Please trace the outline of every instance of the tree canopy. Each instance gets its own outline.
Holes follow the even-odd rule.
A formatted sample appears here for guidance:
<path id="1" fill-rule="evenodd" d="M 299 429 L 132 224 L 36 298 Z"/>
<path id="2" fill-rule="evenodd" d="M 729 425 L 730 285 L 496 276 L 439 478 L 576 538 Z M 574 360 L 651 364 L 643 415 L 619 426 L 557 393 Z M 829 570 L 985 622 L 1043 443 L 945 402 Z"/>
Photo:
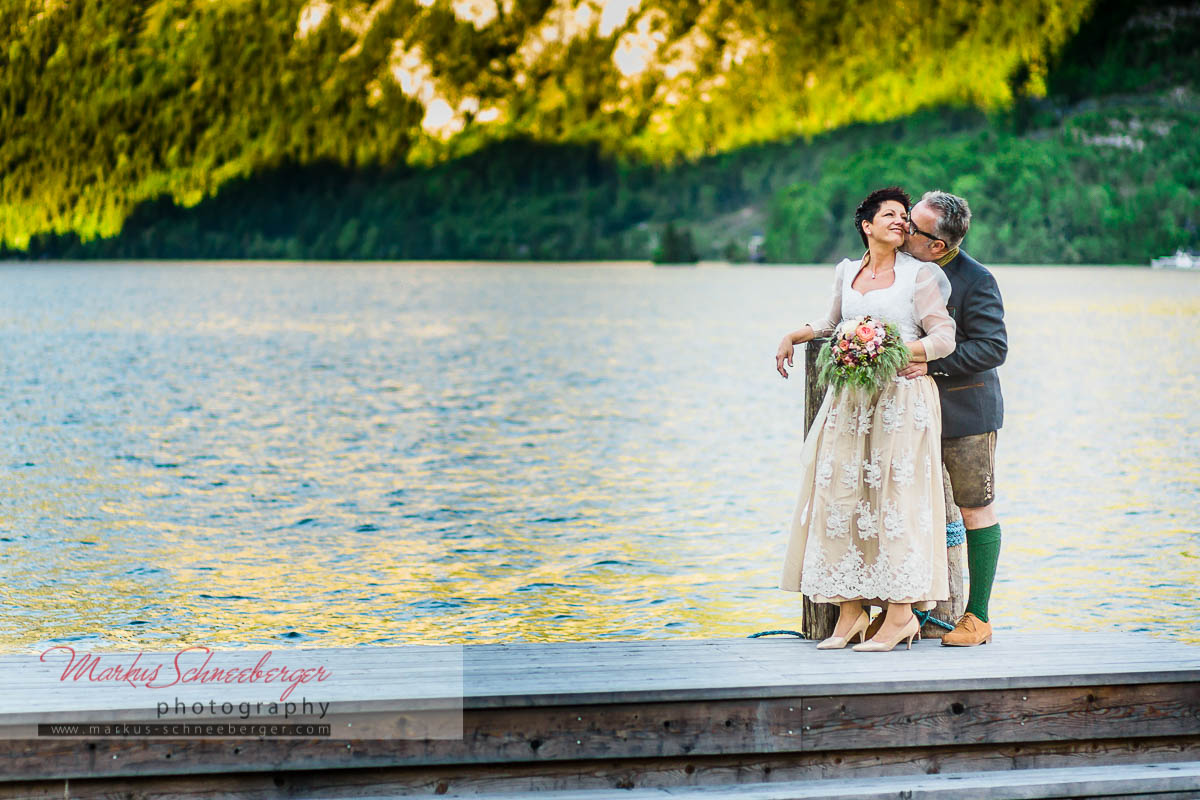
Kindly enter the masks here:
<path id="1" fill-rule="evenodd" d="M 1091 0 L 942 1 L 879 0 L 868 7 L 846 0 L 811 2 L 698 0 L 276 0 L 10 0 L 0 5 L 0 26 L 9 33 L 0 60 L 0 243 L 23 250 L 36 233 L 74 234 L 84 241 L 117 235 L 138 204 L 165 199 L 191 207 L 233 181 L 288 166 L 327 164 L 349 169 L 431 165 L 472 153 L 489 143 L 512 140 L 595 148 L 602 156 L 651 164 L 673 164 L 759 144 L 832 131 L 852 123 L 885 121 L 933 106 L 1005 107 L 1017 92 L 1035 96 L 1044 92 L 1050 62 L 1084 20 Z"/>

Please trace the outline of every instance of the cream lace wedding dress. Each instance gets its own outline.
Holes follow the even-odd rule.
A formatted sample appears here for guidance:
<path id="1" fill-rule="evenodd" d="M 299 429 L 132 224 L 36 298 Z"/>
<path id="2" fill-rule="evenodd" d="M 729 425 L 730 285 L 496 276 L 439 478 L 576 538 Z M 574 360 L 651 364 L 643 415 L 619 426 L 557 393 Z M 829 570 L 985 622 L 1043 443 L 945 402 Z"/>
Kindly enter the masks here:
<path id="1" fill-rule="evenodd" d="M 827 391 L 803 447 L 801 483 L 783 567 L 780 589 L 802 592 L 818 603 L 862 599 L 912 603 L 922 611 L 949 597 L 940 445 L 941 415 L 937 386 L 927 375 L 916 379 L 895 378 L 874 394 Z M 955 325 L 945 310 L 950 284 L 938 267 L 897 252 L 893 286 L 861 294 L 850 286 L 861 268 L 861 260 L 844 260 L 837 265 L 831 309 L 824 319 L 809 323 L 818 336 L 829 336 L 842 319 L 866 314 L 896 324 L 905 342 L 922 340 L 929 361 L 953 352 Z"/>

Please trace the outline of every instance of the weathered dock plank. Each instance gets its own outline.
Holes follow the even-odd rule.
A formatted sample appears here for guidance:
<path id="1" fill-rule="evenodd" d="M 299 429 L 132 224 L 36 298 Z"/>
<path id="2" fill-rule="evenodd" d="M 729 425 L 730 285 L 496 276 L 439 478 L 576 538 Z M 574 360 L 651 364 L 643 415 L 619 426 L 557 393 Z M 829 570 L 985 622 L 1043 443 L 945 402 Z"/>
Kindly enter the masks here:
<path id="1" fill-rule="evenodd" d="M 1200 677 L 1200 648 L 1131 634 L 999 633 L 994 643 L 977 648 L 943 648 L 933 641 L 915 643 L 912 649 L 880 654 L 815 650 L 813 643 L 794 639 L 746 639 L 486 645 L 453 648 L 401 647 L 282 651 L 277 658 L 320 660 L 338 679 L 320 685 L 321 693 L 344 711 L 370 710 L 372 703 L 398 699 L 396 689 L 402 682 L 404 699 L 441 697 L 456 670 L 461 670 L 461 694 L 465 708 L 591 703 L 670 701 L 929 691 L 1188 681 Z M 109 707 L 154 708 L 144 689 L 120 685 L 99 687 L 85 683 L 58 682 L 61 664 L 39 663 L 36 655 L 9 655 L 0 658 L 0 667 L 14 679 L 0 687 L 0 726 L 17 710 L 51 711 Z M 263 698 L 262 688 L 222 687 L 222 693 L 234 700 Z M 223 651 L 254 659 L 251 651 Z"/>
<path id="2" fill-rule="evenodd" d="M 803 729 L 805 750 L 830 750 L 895 746 L 898 740 L 918 746 L 1132 737 L 1175 734 L 1200 727 L 1200 701 L 1195 684 L 1177 683 L 986 691 L 816 697 L 804 698 Z"/>
<path id="3" fill-rule="evenodd" d="M 1200 786 L 1200 761 L 1178 764 L 1160 764 L 1054 769 L 1034 769 L 1000 773 L 956 773 L 922 776 L 828 780 L 816 782 L 785 782 L 749 785 L 693 787 L 662 787 L 630 790 L 620 796 L 632 800 L 654 800 L 662 797 L 680 800 L 838 800 L 957 800 L 968 796 L 974 800 L 1043 800 L 1075 798 L 1194 798 Z M 593 800 L 606 795 L 592 790 L 493 795 L 510 800 Z M 425 795 L 424 797 L 465 796 L 469 795 Z"/>
<path id="4" fill-rule="evenodd" d="M 815 781 L 835 778 L 916 775 L 969 771 L 1003 772 L 1009 770 L 1104 764 L 1163 763 L 1200 760 L 1200 739 L 1190 743 L 1174 738 L 1157 740 L 1109 740 L 1098 749 L 1093 743 L 1050 743 L 995 747 L 972 746 L 936 751 L 918 748 L 848 752 L 834 759 L 827 753 L 798 753 L 760 757 L 731 756 L 509 763 L 500 771 L 492 765 L 463 765 L 404 768 L 372 767 L 348 757 L 342 768 L 286 768 L 274 771 L 238 770 L 238 764 L 268 760 L 281 764 L 311 750 L 311 743 L 256 742 L 240 746 L 240 755 L 200 742 L 191 754 L 199 761 L 230 764 L 225 770 L 131 773 L 112 778 L 0 782 L 0 798 L 62 798 L 67 787 L 71 798 L 230 798 L 266 800 L 418 794 L 539 792 L 579 788 L 601 789 L 621 798 L 633 787 L 727 786 L 779 781 Z M 354 756 L 373 755 L 369 742 L 362 749 L 356 745 Z M 160 761 L 170 749 L 157 750 Z"/>

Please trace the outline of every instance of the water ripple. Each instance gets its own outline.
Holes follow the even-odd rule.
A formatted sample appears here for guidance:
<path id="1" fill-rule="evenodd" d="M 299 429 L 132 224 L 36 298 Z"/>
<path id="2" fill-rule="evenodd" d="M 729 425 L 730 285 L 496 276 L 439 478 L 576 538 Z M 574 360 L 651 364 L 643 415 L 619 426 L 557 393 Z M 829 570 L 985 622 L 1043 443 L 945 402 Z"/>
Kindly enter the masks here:
<path id="1" fill-rule="evenodd" d="M 0 319 L 5 494 L 0 498 L 1 586 L 0 648 L 36 650 L 58 641 L 127 649 L 207 645 L 251 647 L 734 636 L 799 625 L 799 597 L 776 589 L 786 527 L 795 497 L 802 414 L 802 380 L 780 381 L 772 363 L 778 338 L 823 308 L 829 268 L 705 268 L 684 271 L 622 266 L 488 266 L 187 264 L 0 265 L 6 313 Z M 998 627 L 1139 630 L 1200 643 L 1200 363 L 1170 347 L 1134 348 L 1128 331 L 1152 331 L 1158 342 L 1191 341 L 1200 313 L 1197 276 L 1131 269 L 999 269 L 1012 348 L 1002 372 L 1007 418 L 999 437 L 997 478 L 1004 544 L 992 608 Z"/>

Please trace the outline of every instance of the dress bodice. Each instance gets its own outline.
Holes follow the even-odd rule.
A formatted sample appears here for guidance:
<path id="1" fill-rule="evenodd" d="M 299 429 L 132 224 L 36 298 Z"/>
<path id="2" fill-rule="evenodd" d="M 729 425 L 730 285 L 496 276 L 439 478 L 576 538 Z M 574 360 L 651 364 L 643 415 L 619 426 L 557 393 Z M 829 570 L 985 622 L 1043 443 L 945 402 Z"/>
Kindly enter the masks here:
<path id="1" fill-rule="evenodd" d="M 868 314 L 896 326 L 904 342 L 919 340 L 924 344 L 926 359 L 931 360 L 944 357 L 955 349 L 955 324 L 948 314 L 945 302 L 950 293 L 949 281 L 937 265 L 920 261 L 902 252 L 897 252 L 895 258 L 895 280 L 889 288 L 872 290 L 864 294 L 851 287 L 861 268 L 861 259 L 844 259 L 837 265 L 831 301 L 825 316 L 809 323 L 816 337 L 829 336 L 843 319 Z"/>
<path id="2" fill-rule="evenodd" d="M 860 270 L 861 263 L 849 260 L 843 272 L 842 319 L 867 315 L 895 324 L 899 330 L 903 341 L 914 341 L 922 335 L 913 302 L 913 295 L 920 262 L 902 253 L 898 253 L 895 262 L 895 280 L 890 287 L 871 290 L 864 294 L 851 287 Z"/>

